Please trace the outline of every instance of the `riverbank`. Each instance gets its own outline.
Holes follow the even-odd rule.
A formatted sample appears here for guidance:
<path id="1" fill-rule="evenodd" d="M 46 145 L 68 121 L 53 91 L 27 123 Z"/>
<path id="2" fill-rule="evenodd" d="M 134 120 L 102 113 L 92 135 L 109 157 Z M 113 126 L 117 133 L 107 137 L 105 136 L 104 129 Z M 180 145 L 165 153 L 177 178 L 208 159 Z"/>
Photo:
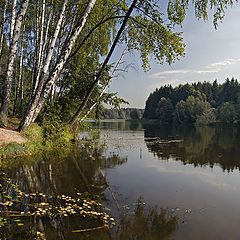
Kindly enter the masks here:
<path id="1" fill-rule="evenodd" d="M 33 123 L 27 130 L 26 132 L 20 134 L 16 131 L 7 129 L 0 129 L 0 158 L 8 158 L 25 155 L 30 155 L 35 154 L 41 151 L 46 150 L 46 151 L 51 149 L 65 147 L 72 143 L 73 135 L 68 127 L 62 125 L 54 126 L 54 124 L 48 125 L 40 126 L 36 123 Z"/>
<path id="2" fill-rule="evenodd" d="M 0 146 L 3 146 L 10 143 L 14 142 L 20 144 L 26 143 L 27 141 L 27 139 L 25 137 L 21 136 L 19 132 L 13 130 L 3 129 L 5 128 L 0 128 Z"/>

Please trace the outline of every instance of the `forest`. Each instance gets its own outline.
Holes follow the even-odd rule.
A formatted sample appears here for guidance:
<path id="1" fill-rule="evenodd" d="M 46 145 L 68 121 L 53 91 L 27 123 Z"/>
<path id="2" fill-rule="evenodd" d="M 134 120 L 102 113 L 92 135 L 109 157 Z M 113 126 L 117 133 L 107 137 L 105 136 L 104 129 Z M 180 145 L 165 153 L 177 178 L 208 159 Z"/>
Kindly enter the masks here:
<path id="1" fill-rule="evenodd" d="M 114 76 L 120 71 L 126 72 L 123 59 L 128 54 L 136 51 L 140 57 L 143 69 L 147 71 L 150 67 L 150 58 L 161 64 L 166 63 L 171 64 L 183 57 L 185 48 L 181 32 L 175 31 L 175 25 L 182 25 L 190 2 L 186 1 L 170 0 L 165 7 L 154 0 L 134 0 L 130 2 L 111 0 L 91 0 L 87 1 L 67 0 L 39 0 L 35 1 L 29 0 L 0 0 L 0 92 L 1 96 L 0 123 L 1 127 L 8 127 L 9 117 L 15 117 L 20 121 L 17 129 L 21 132 L 29 128 L 32 123 L 36 122 L 42 126 L 45 122 L 53 124 L 58 123 L 57 127 L 64 124 L 76 129 L 79 125 L 90 113 L 95 111 L 100 112 L 104 102 L 116 108 L 125 101 L 112 92 L 106 91 Z M 225 9 L 232 5 L 233 1 L 224 1 L 220 3 L 213 1 L 192 1 L 197 19 L 208 20 L 208 8 L 213 9 L 213 25 L 217 28 L 218 22 L 222 20 L 225 14 Z M 117 47 L 120 52 L 117 59 L 111 60 L 112 55 Z M 153 116 L 146 113 L 149 118 Z"/>
<path id="2" fill-rule="evenodd" d="M 163 86 L 151 93 L 146 102 L 146 106 L 143 117 L 147 119 L 158 119 L 162 124 L 169 123 L 184 123 L 191 124 L 195 123 L 200 124 L 207 124 L 217 122 L 238 123 L 240 120 L 240 85 L 237 79 L 232 78 L 231 80 L 227 78 L 225 82 L 221 84 L 216 80 L 212 83 L 208 82 L 202 82 L 180 85 L 174 88 L 170 85 Z"/>
<path id="3" fill-rule="evenodd" d="M 107 103 L 116 107 L 121 103 L 125 101 L 117 96 L 116 93 L 106 92 L 111 79 L 118 70 L 124 56 L 131 51 L 138 51 L 141 56 L 142 63 L 144 70 L 149 68 L 148 56 L 153 55 L 159 63 L 165 62 L 172 63 L 177 58 L 184 55 L 184 46 L 180 33 L 174 32 L 173 27 L 176 21 L 169 17 L 168 24 L 164 23 L 159 7 L 153 2 L 143 0 L 139 1 L 135 0 L 129 5 L 125 1 L 105 0 L 93 0 L 81 2 L 73 0 L 56 1 L 44 0 L 33 1 L 25 0 L 21 1 L 17 0 L 7 1 L 0 1 L 1 10 L 0 15 L 1 19 L 0 34 L 0 64 L 1 99 L 0 120 L 1 126 L 6 127 L 8 123 L 8 117 L 18 117 L 21 121 L 18 130 L 21 131 L 28 128 L 30 124 L 36 121 L 41 124 L 44 119 L 63 122 L 72 126 L 86 117 L 92 110 L 101 108 L 101 103 Z M 119 59 L 114 62 L 109 61 L 114 50 L 119 43 L 123 46 L 122 54 L 120 51 Z"/>

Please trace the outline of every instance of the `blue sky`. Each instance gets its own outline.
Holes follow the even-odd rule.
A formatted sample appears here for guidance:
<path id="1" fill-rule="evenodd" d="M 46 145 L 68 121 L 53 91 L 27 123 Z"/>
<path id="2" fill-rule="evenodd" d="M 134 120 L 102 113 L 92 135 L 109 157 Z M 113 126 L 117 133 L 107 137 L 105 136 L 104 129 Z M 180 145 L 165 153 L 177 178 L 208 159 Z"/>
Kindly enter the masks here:
<path id="1" fill-rule="evenodd" d="M 109 90 L 117 93 L 131 104 L 121 106 L 123 107 L 131 107 L 144 108 L 147 99 L 150 93 L 161 86 L 168 84 L 175 86 L 181 84 L 202 81 L 208 81 L 213 82 L 216 78 L 219 83 L 224 82 L 227 77 L 232 78 L 237 78 L 240 82 L 240 5 L 236 3 L 233 7 L 226 10 L 226 15 L 222 23 L 220 23 L 217 30 L 214 29 L 211 15 L 207 22 L 196 20 L 192 8 L 189 9 L 185 20 L 181 29 L 177 29 L 183 32 L 183 36 L 186 46 L 185 57 L 176 62 L 170 66 L 168 64 L 160 65 L 151 60 L 151 70 L 145 73 L 141 68 L 140 60 L 136 52 L 126 57 L 125 61 L 132 65 L 127 72 L 120 72 L 111 82 Z M 119 54 L 118 50 L 115 55 Z"/>

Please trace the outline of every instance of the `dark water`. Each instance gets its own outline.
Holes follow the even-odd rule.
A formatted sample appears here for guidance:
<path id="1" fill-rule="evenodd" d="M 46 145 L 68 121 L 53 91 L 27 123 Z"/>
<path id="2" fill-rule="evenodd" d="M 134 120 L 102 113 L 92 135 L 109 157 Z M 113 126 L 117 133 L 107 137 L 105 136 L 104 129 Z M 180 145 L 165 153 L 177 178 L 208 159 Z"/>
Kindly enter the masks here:
<path id="1" fill-rule="evenodd" d="M 57 151 L 23 159 L 15 159 L 4 164 L 8 175 L 24 192 L 42 192 L 48 195 L 74 195 L 78 192 L 86 192 L 90 195 L 98 196 L 108 214 L 115 219 L 116 225 L 109 230 L 97 230 L 85 233 L 72 233 L 73 230 L 80 229 L 83 220 L 75 216 L 65 218 L 57 227 L 43 221 L 43 229 L 47 239 L 132 239 L 136 240 L 159 239 L 197 239 L 217 239 L 240 239 L 240 172 L 240 129 L 236 127 L 226 126 L 177 127 L 142 124 L 138 122 L 114 122 L 108 121 L 95 128 L 101 127 L 101 143 L 107 144 L 108 148 L 94 148 L 81 145 L 77 148 L 64 151 Z"/>

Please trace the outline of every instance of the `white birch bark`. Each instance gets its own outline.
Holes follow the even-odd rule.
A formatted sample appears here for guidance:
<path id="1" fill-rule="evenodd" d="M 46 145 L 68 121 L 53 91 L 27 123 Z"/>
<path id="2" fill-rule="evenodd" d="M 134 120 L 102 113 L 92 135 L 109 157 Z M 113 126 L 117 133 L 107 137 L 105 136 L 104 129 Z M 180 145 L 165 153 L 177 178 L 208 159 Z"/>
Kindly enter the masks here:
<path id="1" fill-rule="evenodd" d="M 43 0 L 42 5 L 41 21 L 40 24 L 39 28 L 40 28 L 39 38 L 37 59 L 36 68 L 36 77 L 35 81 L 34 94 L 35 92 L 39 81 L 40 73 L 42 56 L 43 46 L 43 33 L 44 35 L 43 29 L 45 17 L 45 10 L 46 4 L 45 0 Z"/>
<path id="2" fill-rule="evenodd" d="M 16 18 L 16 6 L 17 0 L 13 0 L 12 13 L 10 28 L 10 43 L 12 42 L 14 31 L 15 24 Z"/>
<path id="3" fill-rule="evenodd" d="M 49 68 L 50 63 L 53 55 L 54 50 L 58 36 L 61 26 L 62 22 L 64 18 L 66 8 L 68 1 L 69 0 L 65 0 L 63 4 L 61 12 L 56 26 L 54 34 L 50 42 L 50 44 L 48 48 L 48 52 L 44 63 L 41 69 L 39 69 L 39 75 L 37 85 L 36 82 L 36 74 L 33 80 L 33 94 L 31 95 L 31 99 L 29 105 L 30 107 L 34 101 L 39 98 L 42 88 L 44 83 L 45 77 Z M 29 107 L 28 106 L 27 112 L 29 111 Z"/>
<path id="4" fill-rule="evenodd" d="M 20 87 L 21 85 L 21 89 L 20 93 L 21 91 L 20 105 L 20 111 L 22 116 L 23 112 L 23 107 L 24 93 L 24 87 L 23 76 L 21 79 Z"/>
<path id="5" fill-rule="evenodd" d="M 1 59 L 1 55 L 3 46 L 4 35 L 4 31 L 6 18 L 6 13 L 8 2 L 8 0 L 5 0 L 4 8 L 2 18 L 0 29 L 0 57 Z"/>
<path id="6" fill-rule="evenodd" d="M 68 42 L 64 45 L 64 49 L 63 49 L 57 62 L 52 73 L 49 77 L 48 80 L 40 92 L 41 88 L 40 83 L 39 84 L 39 88 L 37 93 L 36 93 L 34 101 L 32 102 L 30 107 L 28 111 L 20 125 L 19 130 L 21 131 L 25 128 L 29 126 L 32 122 L 34 122 L 40 111 L 51 90 L 52 87 L 56 81 L 64 66 L 78 37 L 84 26 L 86 22 L 87 18 L 90 13 L 96 2 L 96 0 L 90 0 L 76 27 L 74 29 L 71 36 L 70 37 Z M 44 68 L 42 72 L 42 74 L 46 75 L 46 69 Z M 41 76 L 40 80 L 41 82 L 42 78 Z"/>
<path id="7" fill-rule="evenodd" d="M 46 58 L 45 63 L 43 67 L 41 75 L 43 75 L 45 77 L 49 67 L 51 59 L 52 59 L 53 51 L 54 53 L 54 48 L 56 44 L 57 38 L 58 37 L 62 22 L 64 18 L 66 8 L 68 1 L 69 0 L 65 0 L 63 5 L 61 13 L 57 24 L 56 29 L 54 33 L 54 35 L 51 41 L 51 44 L 50 44 L 48 53 Z"/>
<path id="8" fill-rule="evenodd" d="M 56 26 L 55 31 L 48 48 L 48 52 L 44 63 L 42 68 L 37 87 L 36 88 L 35 92 L 31 97 L 27 110 L 23 119 L 21 123 L 20 122 L 19 130 L 22 130 L 25 126 L 25 124 L 27 128 L 32 122 L 34 111 L 32 108 L 38 104 L 38 102 L 44 83 L 47 72 L 48 71 L 52 56 L 53 56 L 54 49 L 57 39 L 65 13 L 66 8 L 68 1 L 69 0 L 65 0 L 63 4 L 61 12 Z"/>
<path id="9" fill-rule="evenodd" d="M 35 81 L 37 73 L 38 58 L 39 54 L 39 49 L 40 35 L 39 24 L 40 26 L 39 13 L 39 0 L 37 0 L 36 3 L 37 6 L 36 11 L 36 25 L 35 32 L 36 30 L 35 46 L 35 50 L 33 62 L 32 75 L 31 83 L 30 96 L 30 100 L 33 95 L 35 90 L 35 85 L 36 87 Z"/>
<path id="10" fill-rule="evenodd" d="M 13 109 L 14 114 L 16 113 L 16 109 L 18 100 L 19 97 L 21 84 L 23 80 L 22 78 L 23 74 L 23 43 L 25 31 L 25 25 L 23 28 L 21 40 L 20 58 L 19 63 L 19 76 L 17 84 L 15 83 L 17 85 L 16 88 L 15 98 L 14 105 L 14 111 Z"/>
<path id="11" fill-rule="evenodd" d="M 94 89 L 103 73 L 103 72 L 107 65 L 118 42 L 123 31 L 132 12 L 137 2 L 137 0 L 133 0 L 133 1 L 129 9 L 126 14 L 122 23 L 120 29 L 119 29 L 114 41 L 113 42 L 111 47 L 103 63 L 101 68 L 92 84 L 89 89 L 79 108 L 70 122 L 70 126 L 73 127 L 78 118 L 82 113 Z"/>
<path id="12" fill-rule="evenodd" d="M 48 36 L 49 28 L 52 17 L 52 9 L 51 9 L 48 19 L 45 32 L 44 41 L 42 49 L 40 61 L 39 68 L 37 75 L 37 79 L 39 80 L 40 75 L 44 59 L 44 56 L 48 40 Z"/>
<path id="13" fill-rule="evenodd" d="M 1 125 L 6 126 L 8 119 L 8 115 L 10 96 L 12 83 L 12 79 L 14 64 L 14 59 L 15 61 L 17 51 L 20 34 L 22 22 L 28 6 L 29 0 L 24 0 L 22 4 L 21 8 L 17 16 L 15 23 L 12 41 L 10 48 L 10 52 L 8 62 L 6 77 L 2 105 L 0 111 L 0 123 Z"/>

